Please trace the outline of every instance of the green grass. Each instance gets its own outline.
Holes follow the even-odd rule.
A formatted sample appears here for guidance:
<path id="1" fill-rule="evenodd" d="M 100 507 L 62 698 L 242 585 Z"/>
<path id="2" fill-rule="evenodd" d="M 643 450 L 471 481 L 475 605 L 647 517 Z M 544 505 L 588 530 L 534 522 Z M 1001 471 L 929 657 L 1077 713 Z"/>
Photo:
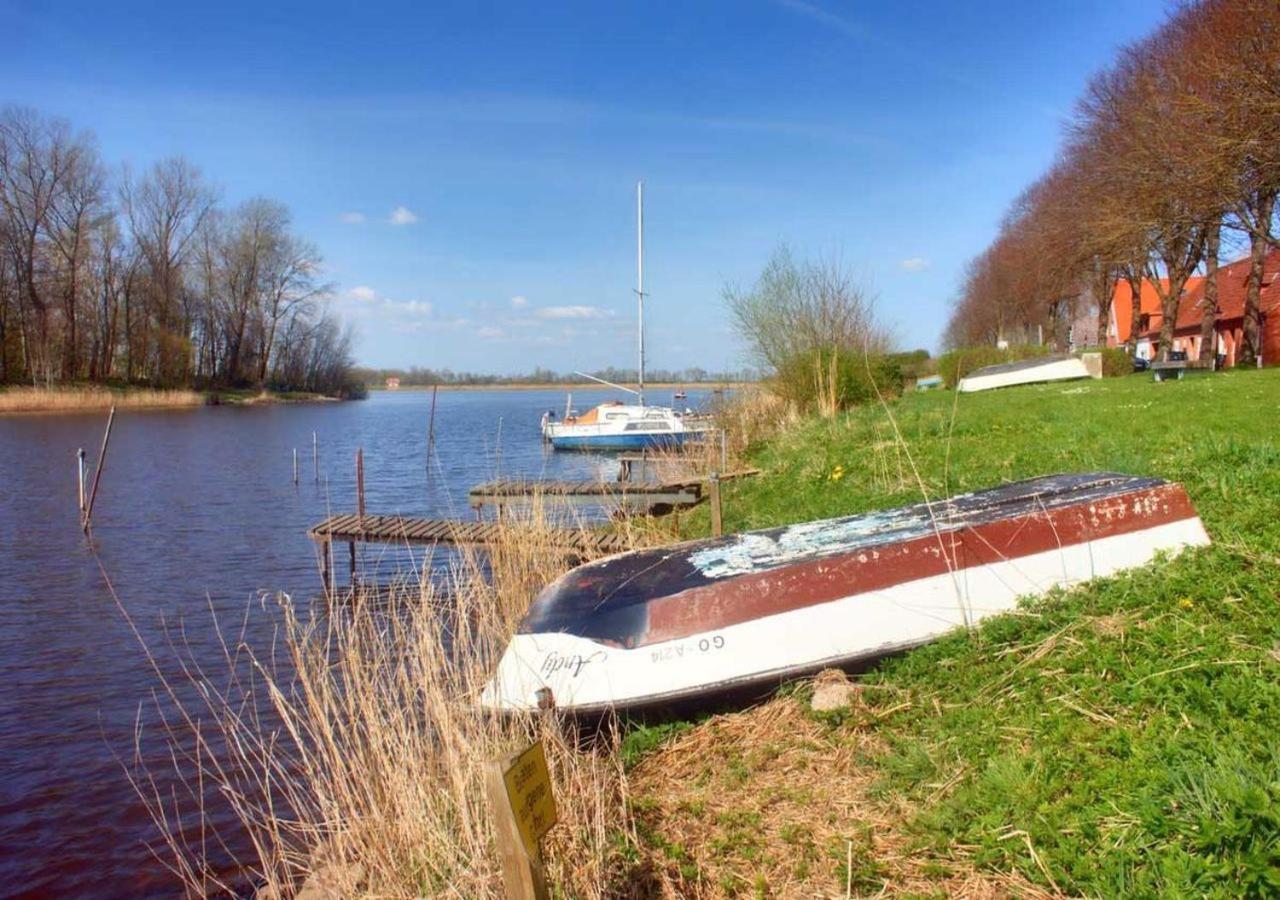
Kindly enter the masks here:
<path id="1" fill-rule="evenodd" d="M 1159 476 L 1184 483 L 1214 541 L 1212 546 L 1048 598 L 885 664 L 865 678 L 898 689 L 866 692 L 873 709 L 879 697 L 886 714 L 875 727 L 889 749 L 871 761 L 880 774 L 878 790 L 886 800 L 905 799 L 915 811 L 907 827 L 922 851 L 943 854 L 963 845 L 982 869 L 1019 872 L 1043 886 L 1086 896 L 1266 896 L 1280 893 L 1280 411 L 1280 370 L 1244 371 L 1157 385 L 1144 376 L 1020 388 L 958 397 L 950 393 L 911 394 L 891 407 L 911 459 L 898 443 L 884 409 L 867 406 L 830 421 L 811 421 L 751 453 L 764 476 L 732 483 L 725 492 L 726 529 L 743 530 L 900 505 L 921 497 L 913 466 L 932 498 L 1050 472 L 1104 470 Z M 857 721 L 833 726 L 853 732 Z"/>

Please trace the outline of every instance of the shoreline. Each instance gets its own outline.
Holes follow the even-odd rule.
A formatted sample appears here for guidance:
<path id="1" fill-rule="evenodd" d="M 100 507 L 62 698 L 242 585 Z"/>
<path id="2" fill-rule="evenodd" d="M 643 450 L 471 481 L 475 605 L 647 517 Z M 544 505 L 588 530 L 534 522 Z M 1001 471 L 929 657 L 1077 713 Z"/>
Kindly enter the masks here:
<path id="1" fill-rule="evenodd" d="M 617 390 L 608 386 L 590 382 L 576 383 L 557 383 L 470 384 L 404 385 L 393 389 L 380 385 L 365 385 L 370 393 L 413 393 L 430 392 L 434 387 L 442 391 L 460 392 L 475 391 L 502 391 L 579 390 L 596 390 L 600 391 Z M 699 390 L 736 389 L 755 382 L 734 381 L 730 382 L 662 382 L 646 384 L 646 390 L 686 389 Z"/>
<path id="2" fill-rule="evenodd" d="M 306 403 L 340 402 L 340 398 L 315 394 L 254 392 L 237 389 L 227 390 L 162 389 L 139 387 L 115 388 L 100 386 L 72 386 L 45 388 L 35 388 L 27 386 L 0 387 L 0 416 L 78 414 L 108 411 L 113 405 L 119 411 L 168 411 L 194 409 L 206 406 L 249 406 Z"/>

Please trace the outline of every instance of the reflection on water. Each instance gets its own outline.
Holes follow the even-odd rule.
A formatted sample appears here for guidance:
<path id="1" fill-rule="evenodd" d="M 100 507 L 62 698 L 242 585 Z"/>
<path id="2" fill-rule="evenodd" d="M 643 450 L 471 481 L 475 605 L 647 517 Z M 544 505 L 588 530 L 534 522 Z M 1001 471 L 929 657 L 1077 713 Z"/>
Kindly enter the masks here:
<path id="1" fill-rule="evenodd" d="M 163 776 L 167 757 L 151 697 L 157 679 L 106 586 L 99 560 L 138 630 L 165 671 L 177 670 L 165 636 L 181 624 L 193 657 L 213 669 L 222 659 L 210 612 L 226 621 L 245 619 L 247 642 L 266 647 L 277 622 L 274 603 L 255 602 L 261 592 L 283 590 L 303 598 L 319 590 L 318 559 L 305 529 L 327 514 L 355 509 L 355 451 L 363 446 L 369 512 L 468 518 L 467 488 L 497 475 L 576 479 L 614 478 L 617 464 L 610 457 L 548 453 L 537 435 L 542 412 L 564 406 L 559 391 L 441 392 L 437 402 L 435 455 L 428 479 L 426 445 L 431 395 L 427 392 L 379 393 L 366 402 L 118 413 L 95 512 L 92 549 L 77 527 L 75 451 L 97 452 L 105 415 L 0 418 L 0 847 L 0 882 L 8 896 L 173 894 L 175 883 L 145 844 L 156 839 L 154 827 L 124 774 L 123 763 L 133 759 L 135 723 L 144 722 L 142 760 Z M 608 397 L 610 392 L 574 392 L 580 408 Z M 311 458 L 312 432 L 318 437 L 320 479 L 314 479 Z M 292 450 L 299 450 L 300 484 L 292 484 Z"/>

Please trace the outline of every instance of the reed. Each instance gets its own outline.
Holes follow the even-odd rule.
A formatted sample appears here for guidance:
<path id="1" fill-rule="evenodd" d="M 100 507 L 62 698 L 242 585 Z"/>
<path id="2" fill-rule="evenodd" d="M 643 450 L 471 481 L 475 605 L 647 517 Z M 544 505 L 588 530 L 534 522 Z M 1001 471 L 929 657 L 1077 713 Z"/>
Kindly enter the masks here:
<path id="1" fill-rule="evenodd" d="M 164 840 L 172 867 L 192 895 L 244 890 L 246 879 L 265 897 L 290 897 L 308 882 L 344 897 L 499 896 L 503 887 L 482 783 L 484 762 L 541 737 L 545 744 L 561 820 L 544 842 L 549 879 L 566 897 L 614 896 L 629 880 L 636 842 L 625 803 L 625 782 L 611 729 L 585 744 L 572 724 L 553 713 L 500 718 L 479 713 L 475 700 L 532 594 L 570 565 L 554 543 L 541 509 L 510 523 L 510 536 L 484 555 L 460 554 L 444 583 L 409 572 L 386 591 L 357 593 L 348 603 L 321 608 L 282 596 L 279 657 L 257 654 L 233 636 L 223 637 L 227 672 L 205 673 L 190 665 L 183 670 L 194 691 L 166 682 L 165 724 L 187 800 L 183 809 L 155 772 L 132 773 Z M 228 867 L 206 848 L 219 847 L 206 797 L 229 804 L 251 854 Z"/>
<path id="2" fill-rule="evenodd" d="M 742 462 L 752 448 L 757 448 L 774 436 L 800 424 L 805 419 L 795 404 L 787 401 L 764 384 L 747 385 L 730 395 L 715 407 L 714 414 L 718 426 L 726 432 L 730 459 Z"/>
<path id="3" fill-rule="evenodd" d="M 122 409 L 167 408 L 198 406 L 204 403 L 204 397 L 198 392 L 182 389 L 169 390 L 143 389 L 116 390 L 92 386 L 71 387 L 11 387 L 0 391 L 0 413 L 65 412 L 105 410 L 113 406 Z"/>

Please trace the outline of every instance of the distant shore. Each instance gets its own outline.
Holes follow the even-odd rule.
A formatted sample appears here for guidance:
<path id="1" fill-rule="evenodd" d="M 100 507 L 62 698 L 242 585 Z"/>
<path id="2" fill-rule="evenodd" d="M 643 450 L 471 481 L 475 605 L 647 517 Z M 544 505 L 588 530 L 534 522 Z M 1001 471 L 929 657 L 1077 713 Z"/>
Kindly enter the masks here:
<path id="1" fill-rule="evenodd" d="M 612 390 L 609 386 L 591 382 L 577 383 L 526 383 L 504 384 L 450 384 L 428 385 L 403 385 L 392 390 L 384 385 L 365 385 L 372 392 L 424 392 L 437 388 L 442 391 L 500 391 L 504 390 L 521 391 L 550 390 Z M 738 388 L 750 382 L 707 382 L 687 383 L 669 382 L 649 383 L 645 385 L 646 390 L 709 390 Z"/>
<path id="2" fill-rule="evenodd" d="M 17 414 L 50 414 L 104 411 L 114 407 L 123 410 L 169 410 L 191 408 L 208 405 L 224 405 L 245 406 L 303 402 L 336 402 L 336 398 L 311 393 L 291 392 L 280 393 L 242 389 L 224 390 L 159 389 L 140 387 L 113 388 L 100 386 L 70 385 L 47 387 L 12 386 L 0 389 L 0 415 Z"/>

